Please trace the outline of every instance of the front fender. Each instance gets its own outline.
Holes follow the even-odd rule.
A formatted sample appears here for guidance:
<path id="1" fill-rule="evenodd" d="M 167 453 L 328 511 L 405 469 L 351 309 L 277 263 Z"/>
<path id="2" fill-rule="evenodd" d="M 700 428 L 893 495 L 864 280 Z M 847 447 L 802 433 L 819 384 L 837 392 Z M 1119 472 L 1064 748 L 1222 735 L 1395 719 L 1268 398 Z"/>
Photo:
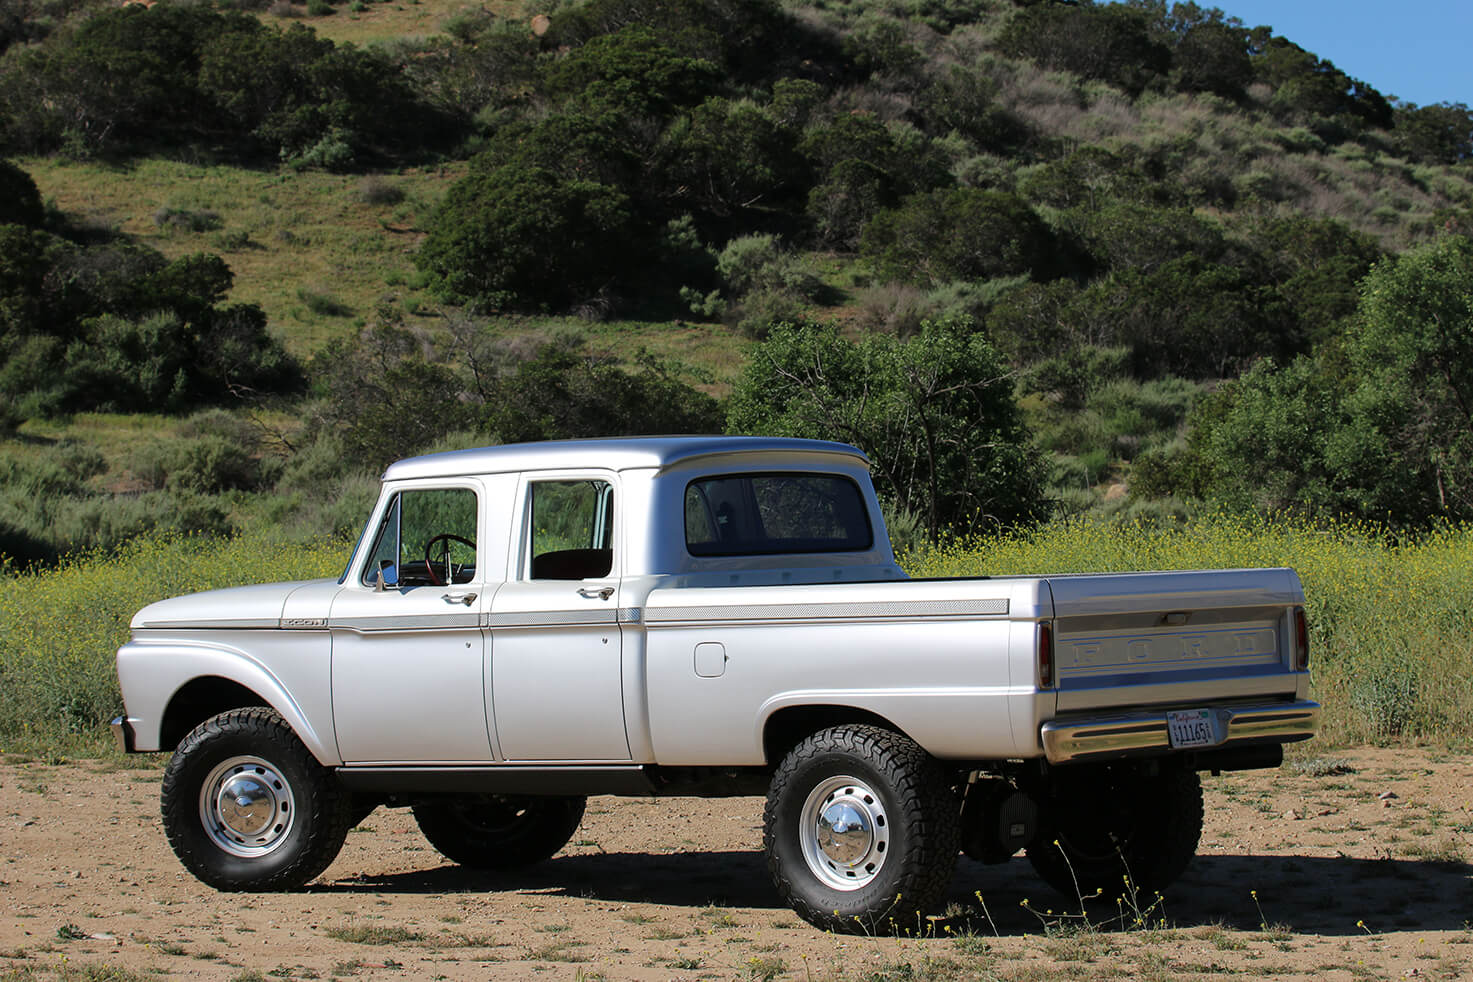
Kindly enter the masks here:
<path id="1" fill-rule="evenodd" d="M 163 750 L 162 733 L 166 713 L 177 694 L 194 679 L 221 678 L 245 687 L 282 716 L 316 759 L 326 767 L 341 764 L 333 728 L 330 691 L 330 639 L 326 632 L 245 632 L 248 637 L 223 637 L 215 639 L 149 638 L 133 640 L 118 650 L 117 668 L 129 722 L 135 735 L 133 747 L 139 751 Z"/>

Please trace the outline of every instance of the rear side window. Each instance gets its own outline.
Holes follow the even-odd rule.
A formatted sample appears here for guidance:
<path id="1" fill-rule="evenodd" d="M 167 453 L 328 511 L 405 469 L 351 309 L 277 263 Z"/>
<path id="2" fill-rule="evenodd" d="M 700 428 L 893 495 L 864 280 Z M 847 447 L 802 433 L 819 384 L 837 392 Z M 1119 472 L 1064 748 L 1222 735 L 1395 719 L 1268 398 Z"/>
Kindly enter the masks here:
<path id="1" fill-rule="evenodd" d="M 853 551 L 867 551 L 873 543 L 871 526 L 859 488 L 851 479 L 829 474 L 779 473 L 735 475 L 705 478 L 691 482 L 686 489 L 684 501 L 685 534 L 688 551 L 694 556 L 718 556 Z"/>

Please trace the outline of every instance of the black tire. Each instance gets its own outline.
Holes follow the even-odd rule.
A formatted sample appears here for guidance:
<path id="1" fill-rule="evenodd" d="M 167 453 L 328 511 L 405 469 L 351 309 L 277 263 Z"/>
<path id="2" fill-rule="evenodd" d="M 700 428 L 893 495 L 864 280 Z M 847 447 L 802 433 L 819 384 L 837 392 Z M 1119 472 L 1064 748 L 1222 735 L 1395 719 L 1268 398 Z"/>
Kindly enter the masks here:
<path id="1" fill-rule="evenodd" d="M 940 903 L 950 882 L 960 849 L 959 806 L 940 765 L 909 738 L 879 727 L 858 724 L 838 726 L 815 733 L 797 745 L 778 766 L 771 783 L 764 815 L 764 844 L 768 867 L 779 894 L 801 917 L 820 928 L 845 933 L 884 933 L 918 927 L 918 920 Z"/>
<path id="2" fill-rule="evenodd" d="M 1200 780 L 1194 771 L 1170 770 L 1151 776 L 1099 768 L 1058 786 L 1041 807 L 1038 835 L 1026 851 L 1030 862 L 1044 880 L 1065 896 L 1079 901 L 1101 892 L 1109 897 L 1161 891 L 1183 874 L 1195 856 L 1203 825 L 1203 807 Z"/>
<path id="3" fill-rule="evenodd" d="M 339 789 L 330 770 L 318 763 L 279 714 L 267 707 L 248 707 L 219 714 L 199 725 L 182 740 L 166 768 L 161 791 L 162 818 L 170 846 L 186 868 L 204 883 L 222 891 L 264 891 L 297 889 L 324 871 L 341 849 L 350 821 L 350 795 Z"/>
<path id="4" fill-rule="evenodd" d="M 413 805 L 413 814 L 424 836 L 439 853 L 457 864 L 477 869 L 508 869 L 534 864 L 555 855 L 571 838 L 582 820 L 586 799 L 582 797 L 507 796 L 480 794 L 429 800 Z"/>

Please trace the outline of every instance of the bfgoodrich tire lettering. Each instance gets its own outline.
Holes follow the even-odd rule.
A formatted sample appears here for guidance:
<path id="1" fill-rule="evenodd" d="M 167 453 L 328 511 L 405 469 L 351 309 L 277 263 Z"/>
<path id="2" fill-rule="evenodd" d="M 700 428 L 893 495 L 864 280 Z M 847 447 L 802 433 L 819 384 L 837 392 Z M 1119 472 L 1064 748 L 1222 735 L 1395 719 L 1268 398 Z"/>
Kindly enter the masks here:
<path id="1" fill-rule="evenodd" d="M 169 843 L 184 866 L 204 883 L 227 892 L 297 889 L 320 874 L 339 853 L 351 819 L 350 796 L 337 787 L 330 771 L 319 764 L 276 711 L 262 706 L 228 711 L 205 721 L 183 739 L 167 766 L 161 792 L 162 817 Z"/>
<path id="2" fill-rule="evenodd" d="M 907 737 L 878 727 L 855 724 L 824 729 L 799 743 L 778 766 L 771 783 L 764 818 L 764 842 L 769 870 L 779 894 L 802 918 L 824 929 L 850 933 L 873 933 L 910 925 L 941 902 L 954 870 L 959 846 L 959 806 L 939 765 Z"/>

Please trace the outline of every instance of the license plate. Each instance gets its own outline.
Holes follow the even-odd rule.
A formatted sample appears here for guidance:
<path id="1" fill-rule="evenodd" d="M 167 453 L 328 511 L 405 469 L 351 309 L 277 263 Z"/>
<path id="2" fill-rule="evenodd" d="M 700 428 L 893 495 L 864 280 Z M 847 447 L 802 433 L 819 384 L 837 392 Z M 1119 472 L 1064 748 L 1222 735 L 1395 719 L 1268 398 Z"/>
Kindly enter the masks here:
<path id="1" fill-rule="evenodd" d="M 1215 745 L 1220 742 L 1216 732 L 1213 715 L 1206 709 L 1170 711 L 1166 714 L 1169 737 L 1172 747 L 1180 749 Z"/>

